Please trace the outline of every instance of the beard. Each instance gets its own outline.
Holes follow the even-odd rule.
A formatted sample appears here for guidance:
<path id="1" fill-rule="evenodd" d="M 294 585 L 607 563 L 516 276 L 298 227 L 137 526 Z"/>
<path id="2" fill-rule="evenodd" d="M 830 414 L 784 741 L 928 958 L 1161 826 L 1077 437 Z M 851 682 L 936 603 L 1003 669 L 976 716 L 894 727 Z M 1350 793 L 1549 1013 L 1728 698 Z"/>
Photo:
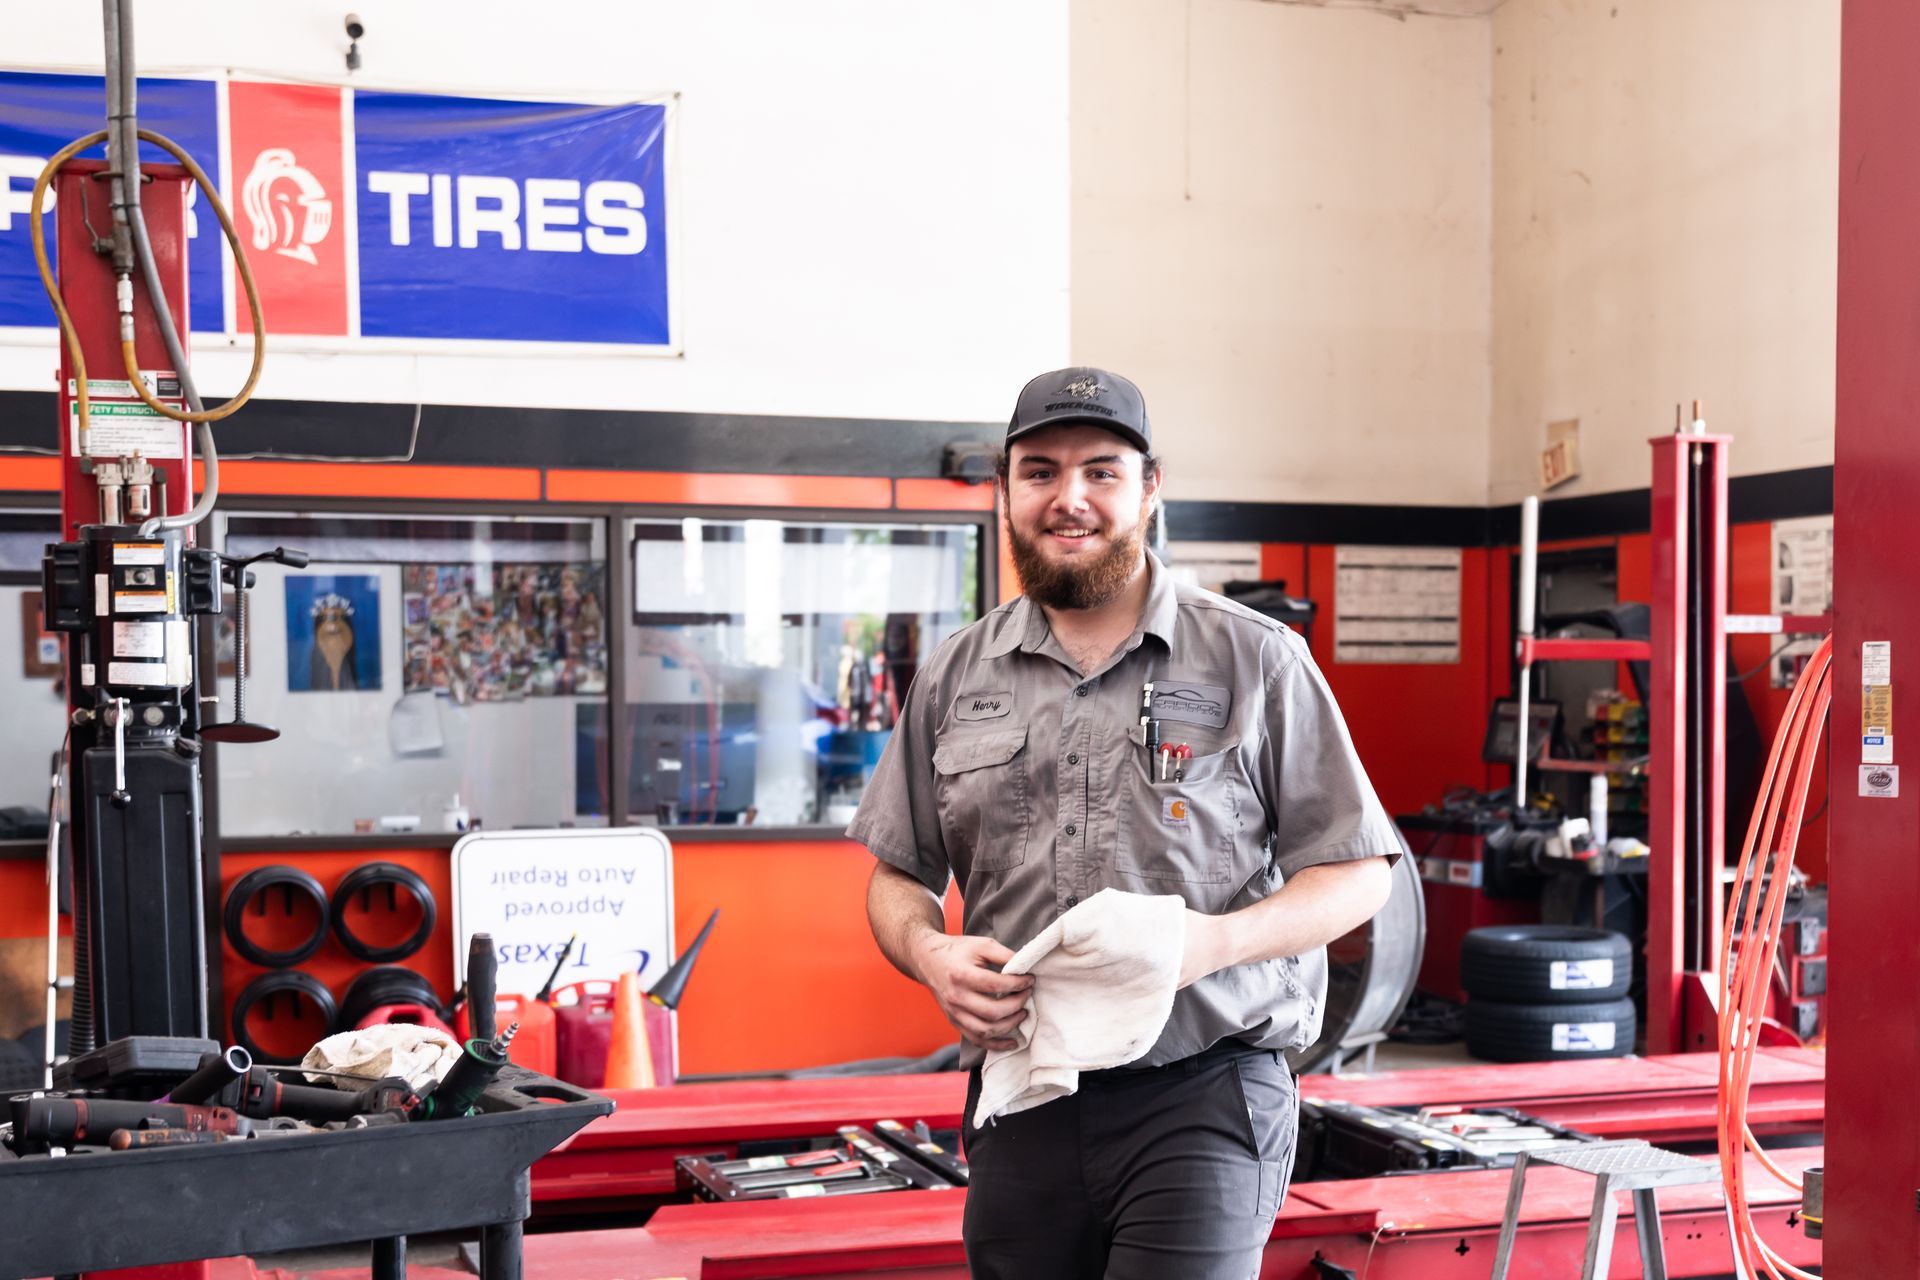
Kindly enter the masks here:
<path id="1" fill-rule="evenodd" d="M 1039 604 L 1053 609 L 1092 609 L 1110 601 L 1126 587 L 1141 564 L 1151 499 L 1144 499 L 1141 505 L 1140 518 L 1132 529 L 1118 536 L 1103 528 L 1110 542 L 1106 551 L 1084 563 L 1061 564 L 1048 560 L 1038 544 L 1008 523 L 1009 543 L 1014 565 L 1024 594 Z"/>

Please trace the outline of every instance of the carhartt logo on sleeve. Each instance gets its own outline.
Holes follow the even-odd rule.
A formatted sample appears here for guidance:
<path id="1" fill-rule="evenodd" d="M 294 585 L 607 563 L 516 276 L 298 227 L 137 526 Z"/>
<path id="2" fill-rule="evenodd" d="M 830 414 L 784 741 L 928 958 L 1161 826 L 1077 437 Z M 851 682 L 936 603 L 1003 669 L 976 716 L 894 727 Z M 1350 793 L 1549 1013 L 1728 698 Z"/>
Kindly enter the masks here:
<path id="1" fill-rule="evenodd" d="M 1152 706 L 1154 716 L 1162 720 L 1198 724 L 1218 728 L 1226 726 L 1231 699 L 1230 691 L 1223 687 L 1176 680 L 1156 682 Z"/>
<path id="2" fill-rule="evenodd" d="M 1163 800 L 1163 821 L 1166 825 L 1185 827 L 1189 825 L 1188 803 L 1184 798 L 1168 797 Z"/>
<path id="3" fill-rule="evenodd" d="M 990 719 L 1007 715 L 1011 711 L 1012 697 L 1011 691 L 962 694 L 956 701 L 954 713 L 956 719 L 965 721 Z"/>

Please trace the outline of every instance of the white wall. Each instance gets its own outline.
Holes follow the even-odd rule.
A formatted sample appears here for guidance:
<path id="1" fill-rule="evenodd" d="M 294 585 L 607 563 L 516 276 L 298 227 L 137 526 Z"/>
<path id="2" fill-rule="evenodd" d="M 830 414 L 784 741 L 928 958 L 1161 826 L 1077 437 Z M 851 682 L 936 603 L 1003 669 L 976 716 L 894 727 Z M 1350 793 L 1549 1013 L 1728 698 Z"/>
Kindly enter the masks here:
<path id="1" fill-rule="evenodd" d="M 32 588 L 0 586 L 0 714 L 5 715 L 6 731 L 0 734 L 0 806 L 20 806 L 44 812 L 47 804 L 52 755 L 59 749 L 65 730 L 66 701 L 54 693 L 55 681 L 47 677 L 28 678 L 24 673 L 24 629 L 21 620 L 21 598 Z"/>
<path id="2" fill-rule="evenodd" d="M 1491 499 L 1506 504 L 1534 491 L 1547 422 L 1578 417 L 1585 474 L 1554 497 L 1642 487 L 1648 483 L 1647 437 L 1672 429 L 1675 403 L 1704 398 L 1709 428 L 1734 434 L 1733 470 L 1742 475 L 1832 463 L 1838 174 L 1839 0 L 1508 0 L 1494 15 L 1494 382 Z"/>
<path id="3" fill-rule="evenodd" d="M 357 83 L 376 88 L 580 95 L 680 94 L 672 191 L 684 357 L 582 359 L 273 353 L 259 394 L 269 397 L 964 420 L 1002 419 L 1025 376 L 1067 361 L 1067 17 L 1065 0 L 832 0 L 828 2 L 597 0 L 541 5 L 486 0 L 450 5 L 401 0 L 142 0 L 137 9 L 139 66 L 149 72 L 216 69 L 342 83 L 345 10 L 355 8 L 367 26 Z M 101 64 L 98 7 L 10 5 L 0 62 L 13 67 L 97 71 Z M 55 357 L 52 335 L 28 348 L 0 346 L 0 387 L 48 389 Z M 245 358 L 202 346 L 195 365 L 208 396 L 237 390 Z"/>
<path id="4" fill-rule="evenodd" d="M 1244 0 L 1075 0 L 1073 7 L 1073 358 L 1131 375 L 1145 391 L 1175 498 L 1476 505 L 1485 501 L 1489 402 L 1490 279 L 1489 24 L 1483 19 L 1408 18 Z"/>

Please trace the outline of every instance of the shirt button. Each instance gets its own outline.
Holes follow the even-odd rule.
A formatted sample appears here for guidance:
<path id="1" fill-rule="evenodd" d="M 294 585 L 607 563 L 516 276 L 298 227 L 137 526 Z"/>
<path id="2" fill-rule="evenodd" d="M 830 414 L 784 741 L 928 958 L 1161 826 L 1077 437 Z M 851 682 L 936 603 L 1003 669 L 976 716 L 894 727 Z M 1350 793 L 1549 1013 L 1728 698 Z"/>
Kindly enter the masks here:
<path id="1" fill-rule="evenodd" d="M 1088 686 L 1083 685 L 1076 688 L 1076 696 L 1085 697 L 1089 691 Z"/>
<path id="2" fill-rule="evenodd" d="M 1065 832 L 1068 836 L 1072 836 L 1076 834 L 1077 829 L 1075 825 L 1070 824 L 1065 827 Z"/>
<path id="3" fill-rule="evenodd" d="M 1070 765 L 1077 765 L 1079 757 L 1078 757 L 1077 753 L 1069 754 L 1068 761 Z"/>
<path id="4" fill-rule="evenodd" d="M 1071 908 L 1077 905 L 1079 900 L 1077 896 L 1070 895 L 1066 900 L 1066 906 Z"/>

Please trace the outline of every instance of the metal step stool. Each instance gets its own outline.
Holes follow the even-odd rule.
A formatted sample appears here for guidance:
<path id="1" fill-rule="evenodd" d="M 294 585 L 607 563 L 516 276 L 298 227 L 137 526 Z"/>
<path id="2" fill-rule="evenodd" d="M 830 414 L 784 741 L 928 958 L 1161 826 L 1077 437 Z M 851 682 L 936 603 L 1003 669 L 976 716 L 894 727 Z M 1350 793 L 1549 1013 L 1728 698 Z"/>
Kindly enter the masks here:
<path id="1" fill-rule="evenodd" d="M 1656 1198 L 1656 1188 L 1712 1182 L 1719 1178 L 1718 1166 L 1666 1151 L 1639 1140 L 1584 1144 L 1560 1150 L 1520 1153 L 1516 1156 L 1491 1279 L 1506 1280 L 1519 1222 L 1526 1173 L 1530 1163 L 1555 1165 L 1588 1174 L 1597 1181 L 1581 1280 L 1606 1280 L 1616 1230 L 1618 1207 L 1615 1192 L 1632 1191 L 1636 1228 L 1644 1280 L 1668 1280 Z"/>

